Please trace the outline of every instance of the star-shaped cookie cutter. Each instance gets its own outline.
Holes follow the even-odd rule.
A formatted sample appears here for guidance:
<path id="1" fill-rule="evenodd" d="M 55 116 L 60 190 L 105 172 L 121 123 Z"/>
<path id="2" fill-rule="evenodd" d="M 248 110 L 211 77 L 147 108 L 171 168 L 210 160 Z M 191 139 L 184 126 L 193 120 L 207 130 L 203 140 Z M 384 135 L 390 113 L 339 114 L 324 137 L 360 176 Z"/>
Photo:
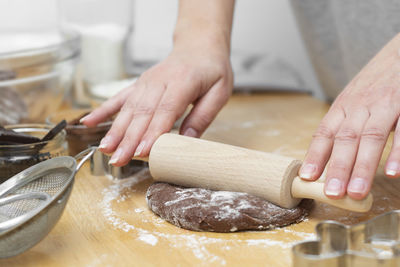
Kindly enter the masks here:
<path id="1" fill-rule="evenodd" d="M 298 243 L 292 247 L 293 263 L 293 267 L 323 267 L 321 266 L 338 267 L 373 266 L 396 267 L 400 266 L 400 210 L 394 210 L 378 216 L 365 222 L 350 226 L 333 221 L 323 221 L 316 226 L 317 240 Z"/>

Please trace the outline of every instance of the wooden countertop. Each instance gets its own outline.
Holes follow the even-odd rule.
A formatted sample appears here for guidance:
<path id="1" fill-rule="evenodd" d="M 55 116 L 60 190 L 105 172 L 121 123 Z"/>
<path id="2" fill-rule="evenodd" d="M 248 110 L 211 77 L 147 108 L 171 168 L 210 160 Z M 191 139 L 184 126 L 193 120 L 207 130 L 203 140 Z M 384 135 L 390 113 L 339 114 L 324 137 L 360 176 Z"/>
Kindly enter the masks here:
<path id="1" fill-rule="evenodd" d="M 221 234 L 215 233 L 192 232 L 178 228 L 160 219 L 148 209 L 145 200 L 145 191 L 152 181 L 146 170 L 131 178 L 120 180 L 112 180 L 102 176 L 91 176 L 87 163 L 77 175 L 73 191 L 63 215 L 58 223 L 48 236 L 32 249 L 14 258 L 0 260 L 0 266 L 191 266 L 291 266 L 291 246 L 298 241 L 315 238 L 314 227 L 320 220 L 334 219 L 347 224 L 353 224 L 390 210 L 400 208 L 400 198 L 396 196 L 400 190 L 400 181 L 384 178 L 381 164 L 373 188 L 375 200 L 372 210 L 368 213 L 362 214 L 340 210 L 318 202 L 307 221 L 284 228 L 260 232 L 248 232 Z M 203 138 L 259 150 L 286 155 L 302 159 L 310 141 L 313 133 L 329 106 L 307 95 L 286 93 L 272 93 L 252 95 L 234 95 L 215 121 L 207 131 Z M 389 152 L 386 147 L 384 159 Z"/>

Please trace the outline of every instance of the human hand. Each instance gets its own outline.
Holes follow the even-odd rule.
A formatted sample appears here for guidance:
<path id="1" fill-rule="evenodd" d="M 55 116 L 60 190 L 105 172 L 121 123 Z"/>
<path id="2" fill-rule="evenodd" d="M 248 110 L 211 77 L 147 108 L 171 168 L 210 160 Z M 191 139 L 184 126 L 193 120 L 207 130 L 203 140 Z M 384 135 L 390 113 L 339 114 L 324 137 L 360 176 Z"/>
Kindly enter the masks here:
<path id="1" fill-rule="evenodd" d="M 315 180 L 319 178 L 327 164 L 326 180 L 324 189 L 327 196 L 334 199 L 342 198 L 346 193 L 353 199 L 363 199 L 369 191 L 387 140 L 391 130 L 395 125 L 395 134 L 391 152 L 387 160 L 385 169 L 386 175 L 393 178 L 400 176 L 400 123 L 399 119 L 400 107 L 400 35 L 398 35 L 385 46 L 361 71 L 346 87 L 334 102 L 326 115 L 323 119 L 314 135 L 303 164 L 299 172 L 300 177 L 306 180 Z"/>
<path id="2" fill-rule="evenodd" d="M 110 163 L 116 166 L 122 166 L 128 163 L 133 156 L 147 156 L 153 144 L 160 135 L 171 130 L 175 121 L 181 117 L 189 105 L 194 104 L 191 110 L 184 120 L 180 128 L 180 133 L 188 136 L 199 137 L 214 119 L 218 112 L 227 101 L 231 93 L 233 84 L 233 77 L 229 57 L 229 48 L 226 44 L 215 39 L 204 41 L 193 38 L 196 42 L 185 40 L 175 45 L 171 54 L 163 61 L 142 74 L 136 83 L 122 91 L 114 97 L 104 103 L 83 119 L 83 123 L 88 126 L 94 126 L 115 114 L 119 112 L 110 130 L 103 139 L 99 147 L 103 153 L 113 153 Z"/>

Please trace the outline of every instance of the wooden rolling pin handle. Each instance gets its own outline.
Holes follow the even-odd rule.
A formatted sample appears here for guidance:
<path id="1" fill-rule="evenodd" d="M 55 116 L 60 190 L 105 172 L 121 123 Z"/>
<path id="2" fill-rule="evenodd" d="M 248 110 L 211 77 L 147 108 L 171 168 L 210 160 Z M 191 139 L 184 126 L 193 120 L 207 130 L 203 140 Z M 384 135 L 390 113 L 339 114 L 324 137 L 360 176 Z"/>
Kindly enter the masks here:
<path id="1" fill-rule="evenodd" d="M 329 199 L 324 194 L 322 183 L 301 181 L 297 176 L 302 161 L 282 156 L 199 139 L 167 133 L 162 135 L 157 139 L 150 152 L 149 161 L 150 172 L 154 180 L 190 187 L 200 187 L 217 190 L 244 192 L 267 199 L 271 202 L 285 208 L 293 208 L 304 198 L 310 198 L 349 210 L 360 211 L 367 211 L 372 205 L 372 196 L 360 201 L 353 200 L 348 197 L 338 200 Z"/>
<path id="2" fill-rule="evenodd" d="M 334 200 L 327 197 L 324 193 L 324 183 L 318 181 L 314 182 L 305 181 L 298 177 L 295 177 L 292 184 L 292 196 L 295 198 L 309 198 L 335 206 L 343 209 L 347 209 L 351 206 L 351 210 L 359 212 L 365 212 L 369 211 L 372 205 L 373 199 L 372 195 L 370 194 L 365 198 L 361 200 L 355 200 L 346 195 L 341 199 Z"/>

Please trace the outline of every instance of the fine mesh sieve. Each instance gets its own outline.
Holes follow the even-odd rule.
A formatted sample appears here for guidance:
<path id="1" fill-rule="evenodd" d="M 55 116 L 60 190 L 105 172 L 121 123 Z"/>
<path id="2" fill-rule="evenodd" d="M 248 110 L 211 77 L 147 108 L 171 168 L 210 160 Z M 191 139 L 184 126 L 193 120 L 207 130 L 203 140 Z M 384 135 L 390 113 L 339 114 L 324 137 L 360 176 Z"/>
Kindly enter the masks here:
<path id="1" fill-rule="evenodd" d="M 25 251 L 33 246 L 46 236 L 60 218 L 72 189 L 75 174 L 87 159 L 95 152 L 96 148 L 90 148 L 76 155 L 75 158 L 66 156 L 53 158 L 37 164 L 19 173 L 0 185 L 0 258 L 15 256 Z M 82 158 L 81 162 L 77 165 L 76 160 Z"/>
<path id="2" fill-rule="evenodd" d="M 45 193 L 36 192 L 38 193 L 34 193 L 18 194 L 12 195 L 0 199 L 0 234 L 4 234 L 13 228 L 15 224 L 20 224 L 26 217 L 23 216 L 29 213 L 35 213 L 39 210 L 43 208 L 50 199 L 51 201 L 51 196 Z"/>

